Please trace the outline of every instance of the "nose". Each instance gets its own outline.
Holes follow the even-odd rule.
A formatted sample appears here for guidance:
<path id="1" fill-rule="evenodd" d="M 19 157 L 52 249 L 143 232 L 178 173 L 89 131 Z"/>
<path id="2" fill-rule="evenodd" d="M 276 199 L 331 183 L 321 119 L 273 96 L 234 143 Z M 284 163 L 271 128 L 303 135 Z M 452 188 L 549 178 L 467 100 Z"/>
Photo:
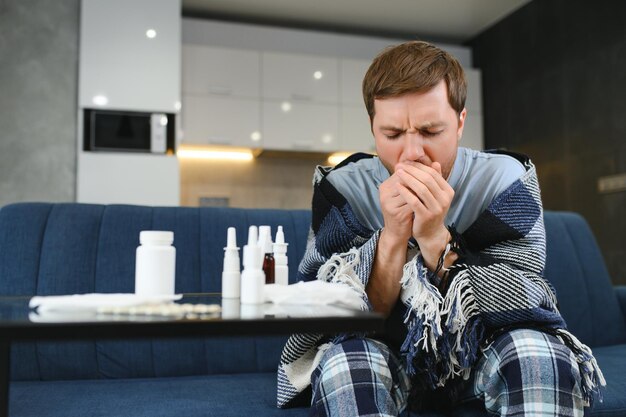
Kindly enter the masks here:
<path id="1" fill-rule="evenodd" d="M 413 133 L 407 132 L 405 141 L 404 145 L 403 156 L 402 160 L 407 161 L 417 161 L 421 160 L 424 155 L 423 138 L 417 132 Z"/>

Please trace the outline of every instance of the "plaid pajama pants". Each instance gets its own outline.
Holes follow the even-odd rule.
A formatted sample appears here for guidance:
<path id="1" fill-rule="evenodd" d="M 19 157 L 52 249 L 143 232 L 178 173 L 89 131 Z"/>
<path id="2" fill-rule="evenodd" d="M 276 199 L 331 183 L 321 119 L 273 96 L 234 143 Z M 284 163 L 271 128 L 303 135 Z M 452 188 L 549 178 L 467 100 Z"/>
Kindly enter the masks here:
<path id="1" fill-rule="evenodd" d="M 583 416 L 584 401 L 581 392 L 578 365 L 573 354 L 556 337 L 534 330 L 518 329 L 501 335 L 488 347 L 484 350 L 473 371 L 470 380 L 459 401 L 460 405 L 481 401 L 490 414 L 505 416 Z M 384 343 L 370 339 L 351 339 L 332 346 L 326 351 L 311 378 L 313 393 L 311 411 L 311 416 L 397 416 L 404 412 L 408 415 L 407 407 L 410 387 L 410 380 L 397 357 Z"/>

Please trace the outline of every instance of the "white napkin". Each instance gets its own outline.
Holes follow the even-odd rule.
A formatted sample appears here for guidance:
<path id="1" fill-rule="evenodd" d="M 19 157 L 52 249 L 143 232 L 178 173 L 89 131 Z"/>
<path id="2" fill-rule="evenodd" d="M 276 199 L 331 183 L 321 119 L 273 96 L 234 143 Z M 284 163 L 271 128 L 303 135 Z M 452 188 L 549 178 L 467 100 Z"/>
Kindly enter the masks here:
<path id="1" fill-rule="evenodd" d="M 264 287 L 265 301 L 277 304 L 316 305 L 336 305 L 357 310 L 365 310 L 366 304 L 356 292 L 344 284 L 323 282 L 319 280 L 305 282 L 302 281 L 288 286 L 275 284 L 269 284 Z"/>
<path id="2" fill-rule="evenodd" d="M 124 307 L 137 306 L 145 304 L 161 303 L 161 302 L 177 300 L 181 298 L 182 294 L 172 295 L 159 295 L 143 296 L 130 293 L 114 293 L 110 294 L 94 293 L 88 294 L 69 295 L 59 296 L 33 296 L 29 302 L 29 308 L 37 308 L 37 313 L 42 314 L 53 312 L 96 312 L 99 308 L 114 307 Z"/>

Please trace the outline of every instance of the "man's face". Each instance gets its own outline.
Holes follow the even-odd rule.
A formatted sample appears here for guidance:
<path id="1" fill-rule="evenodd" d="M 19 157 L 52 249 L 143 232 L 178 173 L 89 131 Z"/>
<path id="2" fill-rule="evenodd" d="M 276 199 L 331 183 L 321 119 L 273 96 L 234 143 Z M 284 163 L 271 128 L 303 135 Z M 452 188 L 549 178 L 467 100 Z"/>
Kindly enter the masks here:
<path id="1" fill-rule="evenodd" d="M 462 134 L 466 112 L 465 108 L 459 116 L 450 105 L 448 101 L 446 82 L 442 81 L 430 90 L 425 92 L 411 93 L 396 97 L 383 99 L 376 99 L 374 104 L 375 114 L 372 126 L 378 156 L 383 164 L 392 175 L 395 171 L 396 164 L 403 162 L 418 162 L 430 167 L 434 161 L 441 164 L 443 177 L 447 180 L 455 160 L 459 141 Z"/>

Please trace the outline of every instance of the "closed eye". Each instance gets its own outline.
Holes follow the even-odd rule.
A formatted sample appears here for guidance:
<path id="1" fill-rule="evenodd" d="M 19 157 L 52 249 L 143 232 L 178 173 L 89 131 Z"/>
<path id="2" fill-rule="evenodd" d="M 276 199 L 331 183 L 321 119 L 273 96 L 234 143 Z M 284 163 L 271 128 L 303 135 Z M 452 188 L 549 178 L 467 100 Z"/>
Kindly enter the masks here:
<path id="1" fill-rule="evenodd" d="M 398 133 L 390 134 L 384 134 L 387 139 L 392 139 L 390 140 L 397 139 L 401 134 L 401 132 L 396 132 Z"/>
<path id="2" fill-rule="evenodd" d="M 424 137 L 434 137 L 442 133 L 443 131 L 444 130 L 436 131 L 427 131 L 427 130 L 421 132 Z"/>

